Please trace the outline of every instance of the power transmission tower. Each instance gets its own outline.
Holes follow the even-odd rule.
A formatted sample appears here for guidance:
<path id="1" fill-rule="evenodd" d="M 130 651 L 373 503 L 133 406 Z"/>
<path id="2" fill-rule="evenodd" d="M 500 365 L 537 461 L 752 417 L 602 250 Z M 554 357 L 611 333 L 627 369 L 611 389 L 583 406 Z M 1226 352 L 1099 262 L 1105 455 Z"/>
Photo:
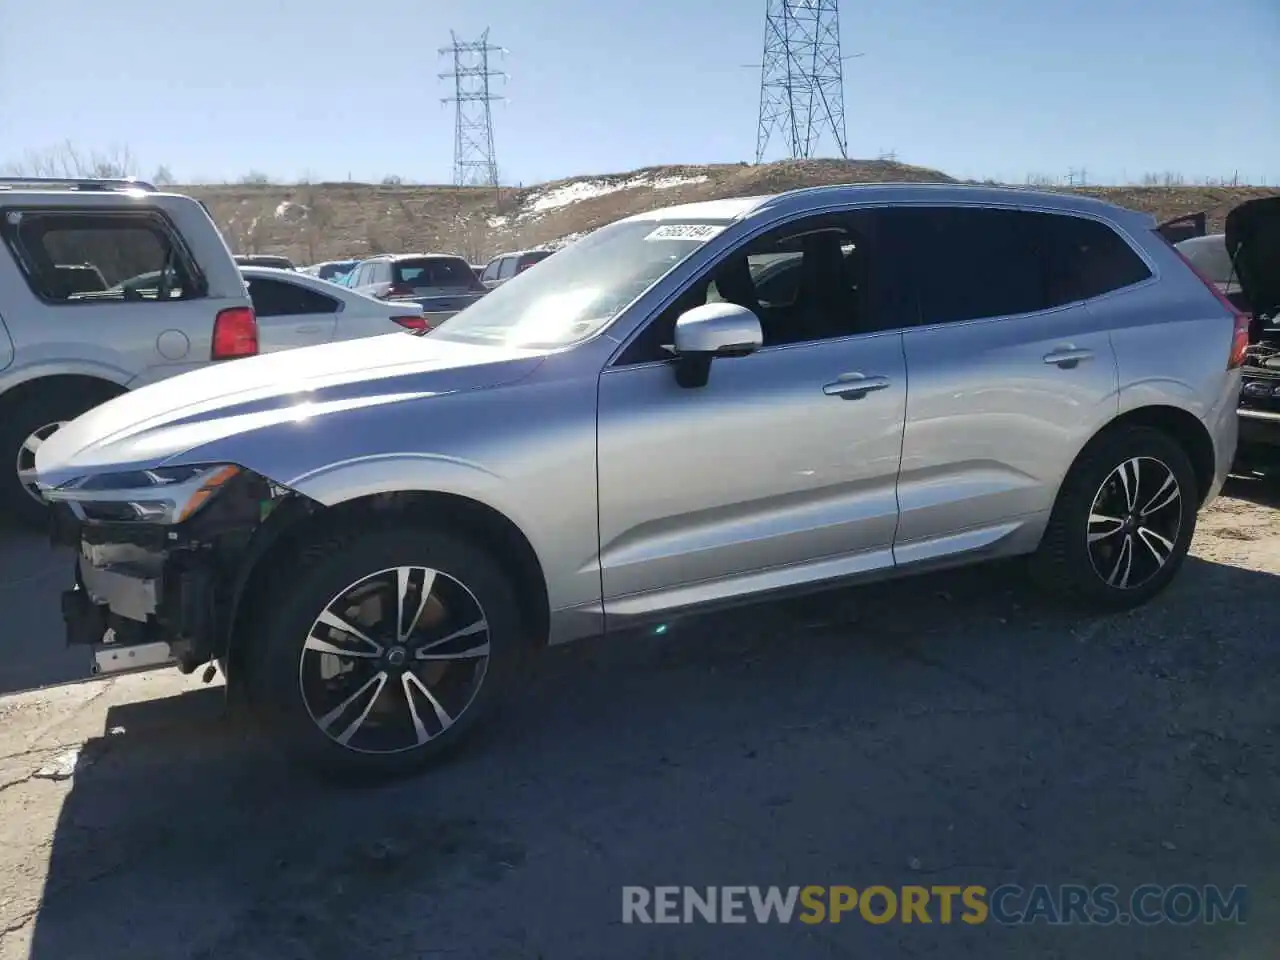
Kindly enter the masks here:
<path id="1" fill-rule="evenodd" d="M 767 0 L 757 139 L 756 162 L 761 162 L 773 133 L 785 138 L 790 158 L 811 158 L 823 135 L 828 134 L 841 158 L 848 157 L 843 91 L 843 60 L 840 42 L 838 0 Z"/>
<path id="2" fill-rule="evenodd" d="M 442 98 L 442 103 L 455 103 L 454 184 L 498 186 L 498 169 L 494 144 L 491 103 L 504 98 L 492 92 L 491 79 L 507 77 L 505 73 L 490 69 L 489 58 L 490 53 L 504 53 L 505 49 L 489 44 L 487 28 L 478 41 L 462 41 L 451 31 L 452 44 L 441 48 L 439 54 L 452 56 L 452 70 L 440 74 L 441 79 L 452 78 L 455 83 L 455 96 Z"/>

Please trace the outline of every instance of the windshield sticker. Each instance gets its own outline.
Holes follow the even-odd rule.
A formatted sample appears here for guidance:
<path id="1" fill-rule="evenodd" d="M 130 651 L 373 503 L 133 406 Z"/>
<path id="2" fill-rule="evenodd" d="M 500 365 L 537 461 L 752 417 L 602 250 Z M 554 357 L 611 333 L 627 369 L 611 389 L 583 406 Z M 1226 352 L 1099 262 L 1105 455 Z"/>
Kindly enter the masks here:
<path id="1" fill-rule="evenodd" d="M 711 224 L 664 224 L 653 231 L 644 238 L 647 241 L 676 240 L 692 240 L 702 242 L 708 241 L 724 230 L 724 226 Z"/>

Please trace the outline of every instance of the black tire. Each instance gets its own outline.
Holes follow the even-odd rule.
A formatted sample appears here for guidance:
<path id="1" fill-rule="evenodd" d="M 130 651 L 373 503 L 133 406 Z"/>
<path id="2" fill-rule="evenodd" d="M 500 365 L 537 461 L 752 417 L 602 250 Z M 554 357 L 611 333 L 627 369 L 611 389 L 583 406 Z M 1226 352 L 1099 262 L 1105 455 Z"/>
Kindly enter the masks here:
<path id="1" fill-rule="evenodd" d="M 1072 605 L 1103 611 L 1129 609 L 1147 602 L 1169 585 L 1186 557 L 1195 528 L 1200 498 L 1196 475 L 1187 453 L 1177 441 L 1157 429 L 1135 425 L 1115 427 L 1097 436 L 1075 461 L 1060 491 L 1048 527 L 1030 565 L 1034 580 L 1049 594 Z M 1115 471 L 1137 460 L 1140 482 L 1159 487 L 1162 465 L 1178 486 L 1177 501 L 1151 514 L 1151 528 L 1145 519 L 1134 526 L 1091 520 L 1096 498 L 1104 496 L 1103 485 L 1112 478 L 1110 503 L 1127 496 L 1127 479 L 1134 474 L 1130 466 L 1122 479 Z M 1135 573 L 1132 585 L 1121 586 L 1139 560 L 1152 565 L 1165 550 L 1164 543 L 1152 535 L 1158 518 L 1162 535 L 1172 545 L 1164 562 L 1140 582 Z M 1163 502 L 1168 490 L 1157 500 L 1135 485 L 1138 508 Z M 1124 567 L 1124 539 L 1130 540 L 1129 568 Z"/>
<path id="2" fill-rule="evenodd" d="M 120 393 L 118 388 L 104 382 L 101 386 L 51 384 L 30 389 L 19 398 L 0 401 L 0 508 L 9 522 L 24 527 L 39 527 L 47 522 L 47 506 L 29 493 L 18 476 L 19 451 L 34 432 L 48 425 L 68 422 Z"/>
<path id="3" fill-rule="evenodd" d="M 258 609 L 263 611 L 244 640 L 250 645 L 245 658 L 250 703 L 272 735 L 292 758 L 325 778 L 349 784 L 370 784 L 418 772 L 458 747 L 499 699 L 522 661 L 527 642 L 516 593 L 502 567 L 484 550 L 452 533 L 412 525 L 395 528 L 379 526 L 311 541 L 275 575 Z M 426 700 L 421 673 L 436 669 L 438 664 L 417 662 L 411 643 L 396 641 L 405 663 L 417 664 L 413 670 L 390 661 L 392 647 L 383 642 L 386 656 L 355 661 L 304 648 L 320 614 L 338 605 L 346 589 L 379 572 L 401 567 L 426 568 L 440 573 L 427 597 L 433 602 L 447 586 L 453 600 L 438 601 L 440 608 L 466 608 L 467 595 L 476 602 L 487 625 L 488 657 L 476 688 L 447 727 L 434 711 L 439 702 L 451 717 L 455 703 L 445 704 L 445 690 L 438 686 Z M 345 747 L 332 733 L 350 723 L 351 713 L 338 714 L 326 733 L 313 712 L 327 696 L 342 704 L 362 676 L 376 676 L 379 671 L 391 675 L 368 699 L 379 715 L 371 727 L 359 726 Z M 431 738 L 396 752 L 385 752 L 398 731 L 412 738 L 408 720 L 419 733 L 425 725 L 433 727 Z M 321 661 L 350 670 L 337 679 L 325 678 L 315 665 Z M 460 672 L 470 669 L 471 661 L 445 661 L 440 680 L 458 663 Z M 377 583 L 391 591 L 395 573 Z M 357 716 L 365 703 L 357 699 L 351 708 Z M 342 639 L 343 649 L 351 649 L 352 637 Z M 335 637 L 319 626 L 326 640 Z M 307 688 L 318 702 L 308 702 Z M 374 625 L 363 632 L 373 638 Z M 434 638 L 413 643 L 439 642 Z M 416 680 L 403 675 L 414 671 Z"/>

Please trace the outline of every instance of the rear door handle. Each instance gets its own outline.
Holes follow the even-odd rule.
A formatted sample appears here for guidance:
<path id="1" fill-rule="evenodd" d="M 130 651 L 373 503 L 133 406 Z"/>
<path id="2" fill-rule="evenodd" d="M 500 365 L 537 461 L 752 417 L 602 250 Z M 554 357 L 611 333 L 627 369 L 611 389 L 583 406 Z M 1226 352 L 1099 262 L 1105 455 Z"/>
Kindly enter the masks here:
<path id="1" fill-rule="evenodd" d="M 824 395 L 838 397 L 844 399 L 857 399 L 872 391 L 883 389 L 890 386 L 890 380 L 883 376 L 865 376 L 860 373 L 853 372 L 840 375 L 835 381 L 828 383 L 823 386 Z"/>
<path id="2" fill-rule="evenodd" d="M 1090 359 L 1094 356 L 1093 351 L 1086 349 L 1062 348 L 1050 352 L 1043 357 L 1044 364 L 1056 365 L 1062 368 L 1075 368 L 1081 361 Z"/>

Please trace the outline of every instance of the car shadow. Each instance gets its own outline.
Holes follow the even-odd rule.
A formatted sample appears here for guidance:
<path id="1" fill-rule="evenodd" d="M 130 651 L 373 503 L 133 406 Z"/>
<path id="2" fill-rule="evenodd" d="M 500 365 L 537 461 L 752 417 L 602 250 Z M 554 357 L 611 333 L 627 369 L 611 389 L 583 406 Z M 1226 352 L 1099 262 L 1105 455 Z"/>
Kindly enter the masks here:
<path id="1" fill-rule="evenodd" d="M 90 655 L 83 649 L 67 649 L 63 643 L 60 595 L 71 583 L 74 554 L 71 550 L 51 548 L 46 533 L 8 523 L 0 527 L 0 608 L 4 613 L 4 628 L 0 633 L 0 696 L 19 690 L 84 679 L 89 673 Z"/>
<path id="2" fill-rule="evenodd" d="M 1222 491 L 1223 496 L 1237 498 L 1270 508 L 1280 508 L 1280 467 L 1267 470 L 1260 469 L 1246 473 L 1233 474 L 1228 479 Z"/>
<path id="3" fill-rule="evenodd" d="M 35 960 L 130 957 L 201 958 L 529 957 L 820 956 L 943 952 L 952 956 L 1021 956 L 1097 945 L 1077 929 L 883 925 L 714 927 L 639 927 L 620 924 L 621 887 L 626 884 L 1045 883 L 1240 883 L 1280 890 L 1280 770 L 1271 738 L 1279 660 L 1273 644 L 1277 577 L 1191 558 L 1175 586 L 1141 611 L 1085 618 L 1033 601 L 1021 586 L 1018 564 L 984 567 L 777 603 L 672 624 L 666 631 L 548 650 L 504 708 L 454 759 L 419 778 L 369 789 L 335 789 L 280 763 L 251 724 L 227 712 L 219 688 L 110 708 L 101 735 L 87 743 L 58 818 L 29 956 Z M 1108 930 L 1109 953 L 1130 958 L 1244 954 L 1280 939 L 1274 916 L 1248 924 Z"/>

